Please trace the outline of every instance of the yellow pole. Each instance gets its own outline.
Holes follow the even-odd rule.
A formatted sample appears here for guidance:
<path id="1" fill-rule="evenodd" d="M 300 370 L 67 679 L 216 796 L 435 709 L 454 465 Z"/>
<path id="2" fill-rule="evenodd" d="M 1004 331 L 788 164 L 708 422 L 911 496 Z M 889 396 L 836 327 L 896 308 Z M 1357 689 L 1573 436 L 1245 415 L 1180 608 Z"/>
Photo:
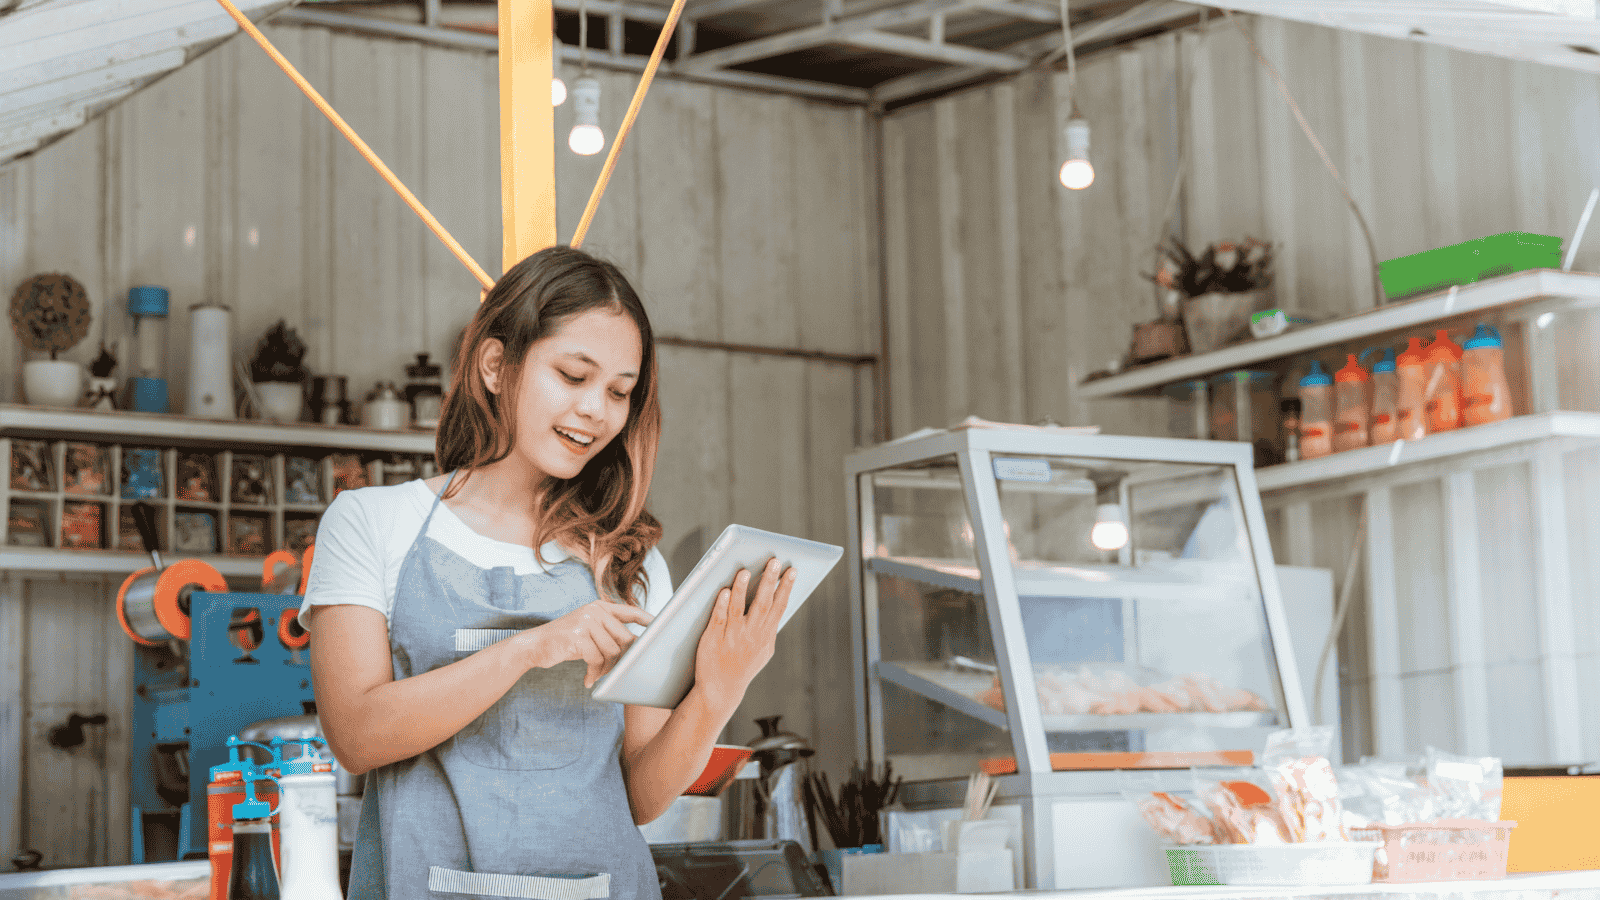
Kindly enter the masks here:
<path id="1" fill-rule="evenodd" d="M 534 252 L 557 243 L 554 162 L 554 119 L 551 98 L 553 34 L 553 0 L 498 0 L 498 20 L 503 232 L 503 271 Z"/>

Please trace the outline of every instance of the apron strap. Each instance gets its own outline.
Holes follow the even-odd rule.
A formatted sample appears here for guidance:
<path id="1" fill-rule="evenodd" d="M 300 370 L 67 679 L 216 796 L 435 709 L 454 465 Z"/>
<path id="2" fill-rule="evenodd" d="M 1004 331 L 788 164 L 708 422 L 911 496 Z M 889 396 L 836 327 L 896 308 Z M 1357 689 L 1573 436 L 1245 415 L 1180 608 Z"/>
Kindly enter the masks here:
<path id="1" fill-rule="evenodd" d="M 419 532 L 419 536 L 426 535 L 432 516 L 442 502 L 443 495 L 449 488 L 457 471 L 452 471 L 449 475 L 444 485 L 438 493 L 426 516 Z"/>

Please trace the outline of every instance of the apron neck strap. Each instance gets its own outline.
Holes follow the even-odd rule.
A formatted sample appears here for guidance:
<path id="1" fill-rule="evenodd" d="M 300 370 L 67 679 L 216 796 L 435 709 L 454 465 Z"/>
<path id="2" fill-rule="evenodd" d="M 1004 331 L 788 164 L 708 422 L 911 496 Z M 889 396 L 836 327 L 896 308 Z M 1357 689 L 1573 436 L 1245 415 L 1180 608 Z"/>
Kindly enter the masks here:
<path id="1" fill-rule="evenodd" d="M 432 516 L 442 502 L 443 496 L 448 490 L 453 481 L 457 471 L 452 471 L 447 477 L 445 484 L 436 495 L 435 499 L 428 512 L 423 523 L 421 533 L 426 534 L 428 526 L 431 522 Z"/>

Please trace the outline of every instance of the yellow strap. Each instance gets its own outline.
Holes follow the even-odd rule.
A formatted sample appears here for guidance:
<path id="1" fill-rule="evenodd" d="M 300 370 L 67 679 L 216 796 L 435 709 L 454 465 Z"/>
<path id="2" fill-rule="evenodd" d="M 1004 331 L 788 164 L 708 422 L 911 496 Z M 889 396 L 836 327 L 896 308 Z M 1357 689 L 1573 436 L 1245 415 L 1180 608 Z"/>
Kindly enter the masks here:
<path id="1" fill-rule="evenodd" d="M 675 30 L 678 19 L 685 5 L 685 0 L 674 0 L 650 58 L 645 68 L 615 140 L 612 144 L 603 168 L 572 239 L 571 246 L 577 248 L 581 246 L 595 214 L 599 202 L 607 186 L 620 151 L 629 133 L 670 40 Z"/>
<path id="2" fill-rule="evenodd" d="M 427 226 L 468 269 L 487 291 L 495 282 L 440 223 L 315 89 L 230 0 L 216 0 L 222 7 L 289 77 L 423 221 Z M 681 5 L 684 0 L 676 0 Z"/>

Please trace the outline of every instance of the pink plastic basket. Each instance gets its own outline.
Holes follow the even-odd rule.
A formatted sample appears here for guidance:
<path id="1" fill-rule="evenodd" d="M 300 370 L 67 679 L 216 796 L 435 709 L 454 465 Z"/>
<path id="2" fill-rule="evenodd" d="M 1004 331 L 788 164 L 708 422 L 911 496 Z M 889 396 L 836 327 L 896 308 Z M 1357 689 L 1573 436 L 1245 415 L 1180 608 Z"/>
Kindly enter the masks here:
<path id="1" fill-rule="evenodd" d="M 1510 821 L 1490 822 L 1481 820 L 1451 819 L 1427 823 L 1350 829 L 1351 840 L 1376 840 L 1384 842 L 1374 856 L 1374 881 L 1396 883 L 1462 880 L 1497 880 L 1505 877 L 1511 830 L 1517 823 Z"/>

